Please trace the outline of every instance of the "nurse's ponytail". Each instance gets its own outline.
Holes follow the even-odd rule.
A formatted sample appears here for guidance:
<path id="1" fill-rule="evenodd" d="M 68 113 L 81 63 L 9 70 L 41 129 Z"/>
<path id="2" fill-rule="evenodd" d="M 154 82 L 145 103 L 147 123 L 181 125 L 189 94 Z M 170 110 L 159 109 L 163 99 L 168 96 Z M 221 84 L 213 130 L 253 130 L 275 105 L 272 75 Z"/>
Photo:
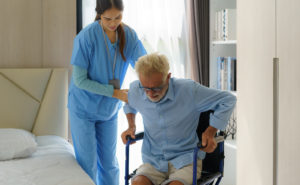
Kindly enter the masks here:
<path id="1" fill-rule="evenodd" d="M 123 25 L 123 23 L 121 23 L 118 27 L 117 29 L 120 42 L 119 47 L 121 55 L 123 60 L 126 61 L 125 55 L 124 55 L 125 39 L 125 33 Z"/>
<path id="2" fill-rule="evenodd" d="M 121 0 L 97 0 L 95 9 L 97 13 L 96 18 L 95 16 L 95 21 L 99 21 L 101 18 L 101 14 L 108 9 L 110 9 L 113 7 L 114 7 L 119 10 L 122 11 L 124 10 L 123 1 Z M 125 40 L 125 33 L 123 23 L 121 23 L 118 27 L 117 29 L 118 35 L 120 42 L 119 47 L 121 55 L 123 60 L 126 61 L 125 54 L 124 56 Z"/>

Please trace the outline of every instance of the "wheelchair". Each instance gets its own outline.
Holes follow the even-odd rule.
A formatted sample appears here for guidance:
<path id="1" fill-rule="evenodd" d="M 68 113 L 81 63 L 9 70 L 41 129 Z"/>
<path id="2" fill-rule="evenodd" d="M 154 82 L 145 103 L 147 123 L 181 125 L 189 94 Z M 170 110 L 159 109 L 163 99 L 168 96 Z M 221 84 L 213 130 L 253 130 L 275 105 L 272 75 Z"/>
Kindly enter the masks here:
<path id="1" fill-rule="evenodd" d="M 223 177 L 224 163 L 224 157 L 225 159 L 224 152 L 224 132 L 218 131 L 215 137 L 217 145 L 216 149 L 211 153 L 206 153 L 206 157 L 202 160 L 202 169 L 201 178 L 197 180 L 196 174 L 197 170 L 197 156 L 198 150 L 202 148 L 201 141 L 197 144 L 194 149 L 193 162 L 193 185 L 218 185 Z M 143 139 L 144 134 L 143 132 L 135 135 L 135 139 L 133 139 L 129 136 L 127 136 L 126 151 L 125 149 L 126 154 L 125 165 L 125 185 L 129 185 L 129 181 L 135 174 L 136 170 L 129 174 L 129 147 L 131 143 Z M 209 120 L 210 114 L 214 111 L 201 112 L 200 116 L 197 129 L 197 134 L 200 141 L 202 134 L 206 129 L 209 125 Z"/>

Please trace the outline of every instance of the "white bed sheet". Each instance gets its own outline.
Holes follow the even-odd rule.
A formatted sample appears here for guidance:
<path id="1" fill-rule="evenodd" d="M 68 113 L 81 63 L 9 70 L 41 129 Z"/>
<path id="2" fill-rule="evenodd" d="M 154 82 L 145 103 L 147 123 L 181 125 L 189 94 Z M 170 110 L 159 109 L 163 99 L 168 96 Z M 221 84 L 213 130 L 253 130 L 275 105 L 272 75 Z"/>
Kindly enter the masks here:
<path id="1" fill-rule="evenodd" d="M 76 161 L 74 154 L 73 147 L 64 139 L 58 136 L 38 136 L 37 139 L 38 146 L 37 150 L 31 157 L 27 158 L 4 161 L 0 161 L 0 185 L 94 185 L 94 184 L 87 174 L 81 168 Z"/>

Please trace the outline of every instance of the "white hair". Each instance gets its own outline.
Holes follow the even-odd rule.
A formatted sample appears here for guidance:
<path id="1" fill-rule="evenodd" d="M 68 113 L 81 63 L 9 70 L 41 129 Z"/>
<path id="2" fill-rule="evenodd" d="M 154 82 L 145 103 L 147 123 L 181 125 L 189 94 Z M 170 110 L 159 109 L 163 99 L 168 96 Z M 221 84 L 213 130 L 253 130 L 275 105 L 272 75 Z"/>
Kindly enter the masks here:
<path id="1" fill-rule="evenodd" d="M 167 57 L 164 55 L 156 52 L 154 53 L 153 53 L 140 57 L 135 65 L 135 69 L 138 75 L 150 76 L 151 74 L 155 73 L 159 73 L 163 74 L 163 76 L 164 80 L 167 76 L 169 72 L 169 63 Z"/>

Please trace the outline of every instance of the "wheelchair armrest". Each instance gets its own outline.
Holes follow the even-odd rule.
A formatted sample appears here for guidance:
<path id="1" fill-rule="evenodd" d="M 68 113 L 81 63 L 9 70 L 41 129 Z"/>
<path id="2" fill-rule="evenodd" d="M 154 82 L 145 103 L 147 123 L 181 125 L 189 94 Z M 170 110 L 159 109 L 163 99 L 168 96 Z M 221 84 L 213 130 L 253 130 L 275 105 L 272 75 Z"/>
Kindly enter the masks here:
<path id="1" fill-rule="evenodd" d="M 130 174 L 129 173 L 129 149 L 130 144 L 136 141 L 143 139 L 144 135 L 144 132 L 140 132 L 135 135 L 135 139 L 131 138 L 131 136 L 129 135 L 126 136 L 127 143 L 126 144 L 125 154 L 126 158 L 125 163 L 125 181 L 126 179 L 125 184 L 129 185 L 128 184 L 128 180 L 134 175 Z"/>
<path id="2" fill-rule="evenodd" d="M 216 143 L 220 143 L 220 142 L 224 141 L 224 136 L 217 136 L 216 138 L 215 136 Z"/>
<path id="3" fill-rule="evenodd" d="M 131 136 L 129 135 L 126 136 L 127 141 L 131 141 L 132 142 L 137 141 L 143 139 L 144 135 L 144 132 L 140 132 L 140 133 L 135 134 L 135 139 L 131 138 Z"/>
<path id="4" fill-rule="evenodd" d="M 197 180 L 196 176 L 197 172 L 197 163 L 198 153 L 199 149 L 204 148 L 202 145 L 202 142 L 198 142 L 197 147 L 195 147 L 193 155 L 193 185 L 196 185 Z M 220 150 L 216 150 L 215 148 L 214 152 L 210 153 L 207 153 L 205 160 L 209 155 L 213 154 L 214 156 L 216 155 L 215 152 L 221 152 L 221 156 L 223 156 L 223 157 L 220 158 L 222 159 L 224 158 L 224 150 L 222 146 L 224 141 L 224 136 L 222 133 L 221 135 L 217 135 L 213 138 L 215 139 L 218 146 L 217 147 L 217 148 L 220 147 L 222 148 Z M 210 182 L 217 176 L 212 176 L 212 178 L 206 179 L 205 182 Z M 219 168 L 218 171 L 221 173 L 219 173 L 218 172 L 218 178 L 220 176 L 219 174 L 221 174 L 223 173 L 223 166 L 221 170 L 221 172 Z M 205 161 L 203 161 L 203 167 L 205 167 Z M 216 154 L 219 155 L 220 155 L 220 154 Z M 203 183 L 206 184 L 208 183 Z M 200 184 L 202 184 L 201 182 Z M 219 167 L 219 164 L 218 165 Z"/>
<path id="5" fill-rule="evenodd" d="M 141 133 L 137 133 L 135 136 L 135 140 L 139 140 L 143 139 L 144 135 L 144 132 L 139 132 Z"/>

